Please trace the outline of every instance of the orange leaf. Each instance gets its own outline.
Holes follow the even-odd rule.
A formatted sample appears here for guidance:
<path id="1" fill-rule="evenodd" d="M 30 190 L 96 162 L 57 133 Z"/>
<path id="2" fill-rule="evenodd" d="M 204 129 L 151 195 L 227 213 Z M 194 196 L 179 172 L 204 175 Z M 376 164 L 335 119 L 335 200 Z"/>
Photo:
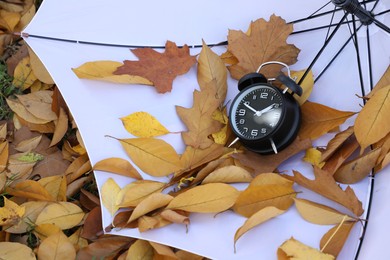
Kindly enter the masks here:
<path id="1" fill-rule="evenodd" d="M 337 257 L 340 252 L 342 249 L 345 243 L 348 238 L 349 234 L 353 227 L 356 222 L 344 222 L 339 225 L 337 225 L 329 230 L 322 238 L 320 242 L 320 247 L 322 252 L 333 255 L 333 256 Z"/>
<path id="2" fill-rule="evenodd" d="M 12 187 L 7 187 L 6 190 L 7 193 L 14 196 L 19 197 L 35 200 L 48 201 L 53 201 L 54 199 L 50 194 L 42 185 L 35 181 L 30 180 L 26 180 L 19 183 L 18 183 Z"/>
<path id="3" fill-rule="evenodd" d="M 104 171 L 114 173 L 125 176 L 130 177 L 137 179 L 142 179 L 141 175 L 138 172 L 130 163 L 129 161 L 125 160 L 126 159 L 111 157 L 113 158 L 110 158 L 104 159 L 96 163 L 93 167 L 94 170 Z"/>

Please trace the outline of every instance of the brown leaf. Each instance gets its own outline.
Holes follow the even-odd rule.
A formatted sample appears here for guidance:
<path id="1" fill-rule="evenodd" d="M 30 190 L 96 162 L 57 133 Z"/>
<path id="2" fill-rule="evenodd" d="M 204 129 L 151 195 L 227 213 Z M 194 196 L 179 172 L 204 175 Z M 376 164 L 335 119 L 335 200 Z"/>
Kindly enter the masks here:
<path id="1" fill-rule="evenodd" d="M 182 210 L 190 212 L 207 213 L 216 213 L 224 211 L 230 208 L 234 203 L 239 195 L 239 191 L 233 187 L 227 184 L 217 183 L 204 184 L 206 185 L 197 186 L 182 193 L 177 196 L 168 204 L 167 208 L 175 210 Z"/>
<path id="2" fill-rule="evenodd" d="M 81 205 L 82 206 L 90 211 L 96 207 L 100 207 L 100 202 L 99 197 L 98 197 L 90 192 L 80 187 L 79 189 L 80 193 L 80 196 L 79 201 Z"/>
<path id="3" fill-rule="evenodd" d="M 328 143 L 326 148 L 324 152 L 322 152 L 321 160 L 322 162 L 325 161 L 339 149 L 344 143 L 344 142 L 352 136 L 354 131 L 352 126 L 350 127 L 349 127 L 345 130 L 335 135 Z"/>
<path id="4" fill-rule="evenodd" d="M 229 30 L 228 39 L 228 51 L 232 53 L 238 60 L 238 63 L 229 67 L 229 69 L 233 78 L 238 79 L 248 73 L 255 72 L 262 63 L 273 60 L 277 60 L 285 63 L 289 65 L 294 64 L 297 60 L 299 50 L 293 45 L 286 43 L 287 38 L 293 29 L 292 25 L 288 24 L 278 16 L 272 15 L 268 23 L 263 19 L 259 19 L 251 23 L 249 35 L 241 31 Z M 269 77 L 274 77 L 281 68 L 278 66 L 267 66 L 262 73 Z"/>
<path id="5" fill-rule="evenodd" d="M 114 74 L 117 75 L 127 74 L 131 75 L 140 76 L 153 82 L 154 85 L 159 93 L 165 93 L 171 91 L 174 78 L 179 75 L 185 74 L 196 62 L 196 58 L 190 55 L 188 46 L 184 45 L 182 48 L 178 48 L 174 42 L 167 41 L 165 47 L 165 53 L 160 53 L 151 48 L 143 48 L 131 50 L 139 59 L 139 61 L 135 61 L 125 60 L 123 66 L 118 67 Z"/>
<path id="6" fill-rule="evenodd" d="M 355 215 L 360 216 L 364 212 L 361 201 L 357 198 L 352 188 L 348 186 L 345 190 L 342 190 L 340 186 L 336 182 L 331 174 L 316 167 L 314 167 L 314 173 L 315 179 L 313 180 L 308 179 L 298 172 L 293 170 L 294 176 L 282 175 L 285 177 L 297 183 L 302 186 L 311 190 L 321 195 L 342 205 L 352 211 Z"/>
<path id="7" fill-rule="evenodd" d="M 114 173 L 125 176 L 137 179 L 142 179 L 142 178 L 138 171 L 132 166 L 130 162 L 124 159 L 120 158 L 113 157 L 111 158 L 104 159 L 98 162 L 93 166 L 93 170 L 103 171 L 108 172 Z"/>
<path id="8" fill-rule="evenodd" d="M 42 241 L 38 249 L 38 254 L 37 254 L 40 259 L 59 259 L 57 260 L 75 259 L 76 255 L 76 251 L 73 245 L 63 233 L 62 231 L 57 233 L 50 236 Z"/>
<path id="9" fill-rule="evenodd" d="M 333 255 L 333 256 L 337 257 L 340 252 L 342 249 L 345 243 L 348 238 L 349 234 L 353 227 L 355 223 L 356 222 L 343 222 L 329 230 L 322 238 L 320 242 L 320 247 L 322 252 Z"/>
<path id="10" fill-rule="evenodd" d="M 252 185 L 240 193 L 233 207 L 234 211 L 239 214 L 246 217 L 250 217 L 257 212 L 262 209 L 271 206 L 276 207 L 282 210 L 287 210 L 293 203 L 293 199 L 296 195 L 296 193 L 292 187 L 292 186 L 276 184 L 267 184 L 265 185 Z"/>
<path id="11" fill-rule="evenodd" d="M 0 143 L 0 172 L 2 172 L 6 169 L 8 161 L 9 155 L 9 145 L 8 141 L 2 141 L 4 142 Z M 0 185 L 0 191 L 2 187 Z M 3 175 L 5 176 L 5 172 Z"/>
<path id="12" fill-rule="evenodd" d="M 309 138 L 313 140 L 332 130 L 340 125 L 345 122 L 344 121 L 356 113 L 352 112 L 349 112 L 337 110 L 318 103 L 315 103 L 307 101 L 301 107 L 302 117 L 302 121 L 301 128 L 298 134 L 300 138 L 304 139 Z"/>
<path id="13" fill-rule="evenodd" d="M 111 259 L 110 257 L 114 256 L 119 253 L 119 251 L 123 250 L 128 248 L 131 242 L 135 240 L 134 238 L 125 237 L 119 236 L 107 236 L 101 238 L 90 244 L 86 247 L 81 249 L 77 252 L 77 259 L 84 260 L 97 258 L 96 259 L 104 258 Z"/>
<path id="14" fill-rule="evenodd" d="M 386 136 L 390 131 L 390 85 L 381 89 L 376 92 L 368 101 L 362 109 L 358 115 L 355 121 L 354 131 L 357 139 L 360 144 L 362 153 L 365 148 L 372 144 L 377 142 Z"/>
<path id="15" fill-rule="evenodd" d="M 183 169 L 187 171 L 195 168 L 199 166 L 212 161 L 218 158 L 222 155 L 224 151 L 224 147 L 220 145 L 216 144 L 212 144 L 211 146 L 205 149 L 196 149 L 190 146 L 187 146 L 185 151 L 184 152 L 181 157 L 181 161 L 183 166 Z"/>
<path id="16" fill-rule="evenodd" d="M 90 211 L 84 221 L 84 224 L 82 229 L 81 236 L 82 237 L 89 240 L 95 240 L 97 239 L 99 235 L 103 233 L 102 224 L 102 216 L 101 209 L 100 207 L 96 207 Z"/>

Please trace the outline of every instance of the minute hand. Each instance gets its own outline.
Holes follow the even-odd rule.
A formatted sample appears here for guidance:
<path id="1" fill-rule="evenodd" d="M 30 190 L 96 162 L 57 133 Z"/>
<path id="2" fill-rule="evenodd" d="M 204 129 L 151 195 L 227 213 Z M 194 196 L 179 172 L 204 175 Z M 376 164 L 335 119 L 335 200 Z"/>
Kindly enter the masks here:
<path id="1" fill-rule="evenodd" d="M 274 104 L 271 105 L 259 111 L 257 111 L 259 112 L 255 114 L 259 116 L 260 116 L 265 113 L 273 109 L 274 108 Z"/>

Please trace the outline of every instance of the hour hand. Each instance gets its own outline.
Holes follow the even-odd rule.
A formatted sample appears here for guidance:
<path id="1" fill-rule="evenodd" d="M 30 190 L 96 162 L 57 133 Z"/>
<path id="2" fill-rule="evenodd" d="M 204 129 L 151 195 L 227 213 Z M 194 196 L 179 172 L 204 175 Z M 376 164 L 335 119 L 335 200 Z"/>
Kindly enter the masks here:
<path id="1" fill-rule="evenodd" d="M 256 116 L 260 116 L 262 114 L 260 113 L 262 112 L 258 111 L 252 107 L 247 103 L 244 103 L 245 106 L 249 109 L 254 112 Z"/>
<path id="2" fill-rule="evenodd" d="M 269 111 L 273 109 L 274 108 L 274 104 L 273 104 L 257 112 L 260 112 L 260 115 Z"/>

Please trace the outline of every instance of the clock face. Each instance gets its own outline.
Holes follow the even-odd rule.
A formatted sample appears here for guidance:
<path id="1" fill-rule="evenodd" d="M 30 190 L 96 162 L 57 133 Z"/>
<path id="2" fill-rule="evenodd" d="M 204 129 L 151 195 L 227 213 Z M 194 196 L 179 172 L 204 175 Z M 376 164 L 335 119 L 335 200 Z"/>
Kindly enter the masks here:
<path id="1" fill-rule="evenodd" d="M 283 110 L 283 97 L 281 92 L 274 88 L 267 85 L 255 85 L 240 92 L 233 102 L 230 112 L 231 124 L 234 131 L 240 138 L 251 140 L 256 140 L 261 139 L 271 134 L 281 121 Z"/>

